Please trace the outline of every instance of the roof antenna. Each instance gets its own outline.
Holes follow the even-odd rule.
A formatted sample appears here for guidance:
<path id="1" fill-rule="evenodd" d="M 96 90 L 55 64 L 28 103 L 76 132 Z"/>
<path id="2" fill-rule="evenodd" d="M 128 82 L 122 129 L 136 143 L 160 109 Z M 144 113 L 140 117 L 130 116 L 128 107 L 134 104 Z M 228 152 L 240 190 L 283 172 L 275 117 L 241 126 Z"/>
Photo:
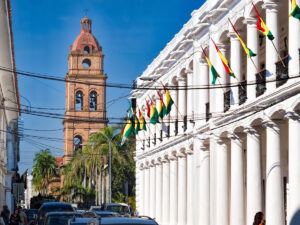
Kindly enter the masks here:
<path id="1" fill-rule="evenodd" d="M 87 17 L 88 9 L 87 8 L 83 10 L 84 12 L 86 17 Z"/>

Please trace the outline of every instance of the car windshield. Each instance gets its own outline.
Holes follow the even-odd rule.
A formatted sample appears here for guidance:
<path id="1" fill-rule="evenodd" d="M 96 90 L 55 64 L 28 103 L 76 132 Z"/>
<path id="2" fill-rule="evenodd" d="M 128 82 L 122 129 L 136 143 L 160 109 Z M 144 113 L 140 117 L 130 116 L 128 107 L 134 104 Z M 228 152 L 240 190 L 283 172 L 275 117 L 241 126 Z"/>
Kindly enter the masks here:
<path id="1" fill-rule="evenodd" d="M 47 214 L 49 212 L 73 212 L 74 210 L 71 206 L 65 205 L 52 205 L 54 206 L 49 206 L 42 208 L 42 216 L 46 216 L 44 215 Z"/>
<path id="2" fill-rule="evenodd" d="M 74 217 L 72 216 L 74 215 L 51 215 L 47 217 L 46 225 L 66 225 L 68 224 L 68 220 Z M 78 217 L 78 215 L 75 216 Z"/>
<path id="3" fill-rule="evenodd" d="M 111 206 L 107 206 L 107 211 L 110 211 L 119 213 L 123 214 L 121 213 L 129 213 L 128 207 L 126 206 L 117 205 L 113 205 Z"/>

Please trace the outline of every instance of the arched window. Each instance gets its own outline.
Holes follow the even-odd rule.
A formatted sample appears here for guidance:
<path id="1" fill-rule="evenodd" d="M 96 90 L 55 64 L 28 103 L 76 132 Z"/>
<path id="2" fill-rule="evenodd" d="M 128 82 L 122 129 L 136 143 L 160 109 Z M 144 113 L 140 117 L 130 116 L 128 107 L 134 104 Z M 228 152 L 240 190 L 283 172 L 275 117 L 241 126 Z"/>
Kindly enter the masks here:
<path id="1" fill-rule="evenodd" d="M 74 150 L 75 151 L 81 150 L 82 148 L 82 137 L 80 135 L 76 135 L 74 138 L 73 142 Z"/>
<path id="2" fill-rule="evenodd" d="M 75 97 L 75 110 L 83 110 L 83 95 L 82 91 L 77 91 Z"/>
<path id="3" fill-rule="evenodd" d="M 85 46 L 84 49 L 84 54 L 89 54 L 90 53 L 90 49 L 89 46 Z"/>
<path id="4" fill-rule="evenodd" d="M 86 60 L 85 58 L 82 62 L 83 67 L 85 68 L 89 68 L 91 65 L 91 60 L 86 58 Z"/>
<path id="5" fill-rule="evenodd" d="M 90 111 L 94 111 L 97 110 L 97 93 L 96 91 L 92 91 L 90 94 Z"/>

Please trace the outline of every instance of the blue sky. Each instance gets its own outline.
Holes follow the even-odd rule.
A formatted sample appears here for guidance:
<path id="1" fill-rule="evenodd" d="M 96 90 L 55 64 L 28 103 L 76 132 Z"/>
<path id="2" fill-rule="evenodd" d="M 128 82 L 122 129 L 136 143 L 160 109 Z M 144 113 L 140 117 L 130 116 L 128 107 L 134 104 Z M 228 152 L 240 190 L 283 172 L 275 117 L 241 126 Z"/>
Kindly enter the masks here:
<path id="1" fill-rule="evenodd" d="M 129 84 L 139 76 L 166 45 L 189 19 L 192 11 L 199 8 L 203 4 L 203 0 L 73 0 L 62 0 L 58 1 L 48 0 L 32 0 L 20 1 L 14 0 L 12 4 L 13 29 L 17 69 L 22 70 L 56 76 L 64 78 L 67 71 L 67 60 L 70 46 L 80 32 L 80 19 L 85 16 L 84 9 L 88 9 L 87 16 L 93 20 L 92 31 L 102 47 L 105 55 L 104 62 L 104 70 L 108 77 L 107 82 Z M 20 143 L 20 161 L 19 166 L 21 174 L 27 167 L 31 171 L 34 154 L 48 145 L 54 155 L 63 156 L 63 141 L 49 141 L 36 137 L 32 137 L 28 135 L 63 139 L 63 128 L 62 121 L 57 119 L 50 119 L 23 114 L 21 118 L 25 136 Z M 63 114 L 65 105 L 65 83 L 19 76 L 19 88 L 21 96 L 21 103 L 35 107 L 56 108 L 59 110 L 51 110 L 51 112 Z M 107 117 L 124 117 L 128 105 L 127 98 L 123 98 L 107 108 Z M 129 93 L 130 90 L 107 88 L 107 101 L 120 97 Z"/>

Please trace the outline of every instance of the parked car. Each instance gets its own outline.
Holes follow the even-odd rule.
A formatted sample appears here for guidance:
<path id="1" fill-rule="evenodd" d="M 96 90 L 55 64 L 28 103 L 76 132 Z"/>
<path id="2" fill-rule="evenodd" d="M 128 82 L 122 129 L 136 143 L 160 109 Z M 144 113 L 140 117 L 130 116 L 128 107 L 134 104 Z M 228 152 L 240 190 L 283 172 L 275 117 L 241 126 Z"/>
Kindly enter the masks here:
<path id="1" fill-rule="evenodd" d="M 68 220 L 75 217 L 82 217 L 81 214 L 79 214 L 75 212 L 50 212 L 46 214 L 45 217 L 43 225 L 66 225 L 68 224 Z"/>
<path id="2" fill-rule="evenodd" d="M 26 212 L 27 217 L 28 221 L 28 223 L 29 225 L 31 224 L 35 224 L 38 214 L 38 209 L 28 209 Z"/>
<path id="3" fill-rule="evenodd" d="M 98 214 L 96 215 L 102 218 L 107 217 L 116 217 L 120 216 L 120 214 L 115 212 L 107 211 L 96 211 L 93 213 Z"/>
<path id="4" fill-rule="evenodd" d="M 108 211 L 117 213 L 121 215 L 122 216 L 130 217 L 131 215 L 130 210 L 128 205 L 124 203 L 107 203 L 105 204 L 100 208 L 104 211 Z"/>
<path id="5" fill-rule="evenodd" d="M 43 225 L 44 219 L 46 214 L 50 212 L 75 212 L 71 204 L 67 203 L 53 202 L 48 202 L 42 204 L 38 211 L 38 216 L 37 221 L 38 225 Z"/>
<path id="6" fill-rule="evenodd" d="M 99 220 L 98 220 L 94 218 L 73 218 L 68 221 L 68 225 L 126 225 L 124 224 L 131 225 L 158 225 L 158 224 L 155 220 L 148 217 L 134 217 L 130 218 L 122 217 L 111 217 L 107 218 L 102 218 Z"/>

